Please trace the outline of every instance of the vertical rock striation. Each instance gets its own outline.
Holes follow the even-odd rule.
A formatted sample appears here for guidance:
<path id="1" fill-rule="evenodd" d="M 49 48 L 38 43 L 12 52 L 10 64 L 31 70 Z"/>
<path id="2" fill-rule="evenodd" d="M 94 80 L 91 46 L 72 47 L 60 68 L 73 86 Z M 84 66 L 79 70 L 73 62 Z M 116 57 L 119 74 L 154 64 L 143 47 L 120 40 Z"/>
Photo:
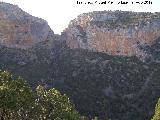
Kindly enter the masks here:
<path id="1" fill-rule="evenodd" d="M 145 51 L 140 49 L 139 46 L 150 45 L 154 44 L 155 40 L 160 37 L 160 13 L 141 13 L 131 12 L 113 11 L 115 12 L 109 11 L 103 11 L 101 12 L 95 12 L 87 13 L 80 15 L 75 19 L 71 21 L 68 27 L 63 31 L 66 33 L 67 43 L 70 48 L 80 48 L 87 49 L 100 52 L 104 52 L 109 54 L 112 55 L 133 56 L 135 55 L 140 57 L 144 57 L 148 54 Z"/>
<path id="2" fill-rule="evenodd" d="M 22 48 L 24 49 L 32 46 L 36 44 L 37 43 L 42 42 L 47 40 L 48 36 L 51 32 L 51 30 L 48 24 L 45 20 L 35 17 L 32 16 L 18 8 L 18 6 L 7 3 L 0 2 L 0 45 L 4 45 L 8 47 L 17 48 Z"/>

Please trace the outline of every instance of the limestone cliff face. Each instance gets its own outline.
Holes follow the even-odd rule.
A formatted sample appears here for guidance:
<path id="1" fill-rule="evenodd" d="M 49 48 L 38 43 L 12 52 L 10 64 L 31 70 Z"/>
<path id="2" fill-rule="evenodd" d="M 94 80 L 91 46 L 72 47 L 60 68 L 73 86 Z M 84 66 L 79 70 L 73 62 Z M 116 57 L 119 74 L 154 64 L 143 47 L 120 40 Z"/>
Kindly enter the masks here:
<path id="1" fill-rule="evenodd" d="M 37 43 L 42 43 L 42 44 L 46 43 L 47 47 L 51 48 L 57 45 L 54 40 L 61 41 L 66 41 L 67 45 L 71 48 L 79 48 L 108 53 L 108 54 L 115 55 L 132 56 L 134 55 L 144 57 L 148 56 L 148 53 L 142 49 L 144 45 L 145 46 L 152 46 L 160 37 L 160 13 L 137 13 L 133 12 L 109 11 L 93 12 L 80 15 L 75 19 L 71 21 L 68 27 L 64 31 L 62 35 L 54 35 L 53 31 L 50 28 L 48 24 L 45 20 L 35 17 L 34 17 L 23 11 L 17 6 L 6 3 L 0 2 L 0 45 L 3 45 L 7 47 L 14 48 L 24 48 L 22 49 L 33 47 L 31 46 L 40 45 Z"/>
<path id="2" fill-rule="evenodd" d="M 23 11 L 15 5 L 13 5 L 6 3 L 0 2 L 0 45 L 6 45 L 4 46 L 15 48 L 13 47 L 20 48 L 24 48 L 24 49 L 32 46 L 36 44 L 36 43 L 43 42 L 47 40 L 48 36 L 51 32 L 53 33 L 50 28 L 46 21 L 39 18 L 34 17 Z"/>
<path id="3" fill-rule="evenodd" d="M 152 45 L 160 36 L 160 13 L 145 13 L 125 12 L 117 11 L 113 12 L 109 11 L 105 11 L 101 12 L 95 12 L 83 14 L 79 16 L 75 19 L 71 21 L 67 29 L 64 30 L 67 39 L 67 43 L 70 48 L 80 48 L 87 49 L 95 51 L 104 52 L 112 55 L 116 55 L 133 56 L 133 55 L 145 57 L 146 56 L 146 52 L 142 50 L 141 50 L 139 46 L 150 45 Z"/>

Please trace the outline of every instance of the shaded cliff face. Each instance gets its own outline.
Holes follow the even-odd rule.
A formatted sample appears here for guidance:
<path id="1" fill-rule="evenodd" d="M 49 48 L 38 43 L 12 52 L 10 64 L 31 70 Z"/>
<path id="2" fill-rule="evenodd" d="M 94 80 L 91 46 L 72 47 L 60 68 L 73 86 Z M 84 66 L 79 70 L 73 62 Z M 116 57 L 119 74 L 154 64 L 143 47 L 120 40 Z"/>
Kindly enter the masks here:
<path id="1" fill-rule="evenodd" d="M 49 34 L 53 33 L 50 28 L 46 21 L 39 18 L 34 17 L 23 11 L 15 5 L 13 5 L 6 3 L 0 2 L 0 45 L 4 45 L 8 47 L 25 48 L 31 47 L 37 43 L 42 42 L 47 40 Z"/>
<path id="2" fill-rule="evenodd" d="M 80 48 L 87 49 L 100 52 L 104 52 L 113 55 L 133 56 L 134 55 L 144 57 L 148 54 L 145 51 L 140 49 L 139 46 L 152 45 L 160 36 L 160 13 L 143 13 L 125 12 L 117 11 L 113 12 L 109 11 L 104 11 L 102 12 L 95 12 L 83 14 L 79 16 L 75 19 L 71 21 L 67 29 L 63 30 L 67 38 L 67 42 L 69 47 L 72 48 Z"/>

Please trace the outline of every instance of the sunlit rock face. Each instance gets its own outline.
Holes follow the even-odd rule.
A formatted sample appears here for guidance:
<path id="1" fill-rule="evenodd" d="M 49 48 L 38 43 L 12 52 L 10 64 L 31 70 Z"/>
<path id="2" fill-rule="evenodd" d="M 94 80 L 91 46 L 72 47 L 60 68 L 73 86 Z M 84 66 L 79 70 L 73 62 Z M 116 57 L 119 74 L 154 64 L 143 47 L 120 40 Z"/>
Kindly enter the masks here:
<path id="1" fill-rule="evenodd" d="M 134 56 L 134 55 L 144 57 L 148 54 L 144 51 L 145 50 L 140 49 L 140 46 L 152 45 L 160 36 L 160 13 L 141 13 L 131 12 L 113 11 L 115 12 L 109 11 L 104 11 L 100 12 L 96 12 L 86 13 L 79 16 L 75 19 L 71 21 L 67 29 L 64 30 L 67 39 L 67 43 L 70 48 L 80 48 L 87 49 L 100 52 L 104 52 L 113 55 Z"/>
<path id="2" fill-rule="evenodd" d="M 0 2 L 0 45 L 4 45 L 8 47 L 24 48 L 24 49 L 32 46 L 40 42 L 46 41 L 49 33 L 51 33 L 51 30 L 49 26 L 45 20 L 38 18 L 34 17 L 23 11 L 15 5 L 13 5 L 6 3 Z"/>

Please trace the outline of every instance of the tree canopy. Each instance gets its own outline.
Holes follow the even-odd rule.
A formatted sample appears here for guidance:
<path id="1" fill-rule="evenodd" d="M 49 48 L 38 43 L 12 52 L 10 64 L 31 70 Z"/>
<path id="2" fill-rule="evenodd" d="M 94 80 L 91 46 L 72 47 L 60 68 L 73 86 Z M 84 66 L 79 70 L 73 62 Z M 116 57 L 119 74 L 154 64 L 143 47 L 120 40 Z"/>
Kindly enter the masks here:
<path id="1" fill-rule="evenodd" d="M 155 111 L 155 115 L 153 116 L 152 120 L 160 120 L 160 100 L 159 98 L 157 105 L 156 103 Z"/>
<path id="2" fill-rule="evenodd" d="M 86 118 L 79 115 L 80 114 L 76 111 L 74 106 L 66 95 L 62 95 L 59 91 L 53 88 L 53 89 L 46 90 L 43 86 L 38 86 L 34 92 L 25 81 L 21 78 L 14 78 L 10 73 L 5 71 L 5 72 L 0 71 L 0 119 L 3 120 L 85 120 Z"/>

